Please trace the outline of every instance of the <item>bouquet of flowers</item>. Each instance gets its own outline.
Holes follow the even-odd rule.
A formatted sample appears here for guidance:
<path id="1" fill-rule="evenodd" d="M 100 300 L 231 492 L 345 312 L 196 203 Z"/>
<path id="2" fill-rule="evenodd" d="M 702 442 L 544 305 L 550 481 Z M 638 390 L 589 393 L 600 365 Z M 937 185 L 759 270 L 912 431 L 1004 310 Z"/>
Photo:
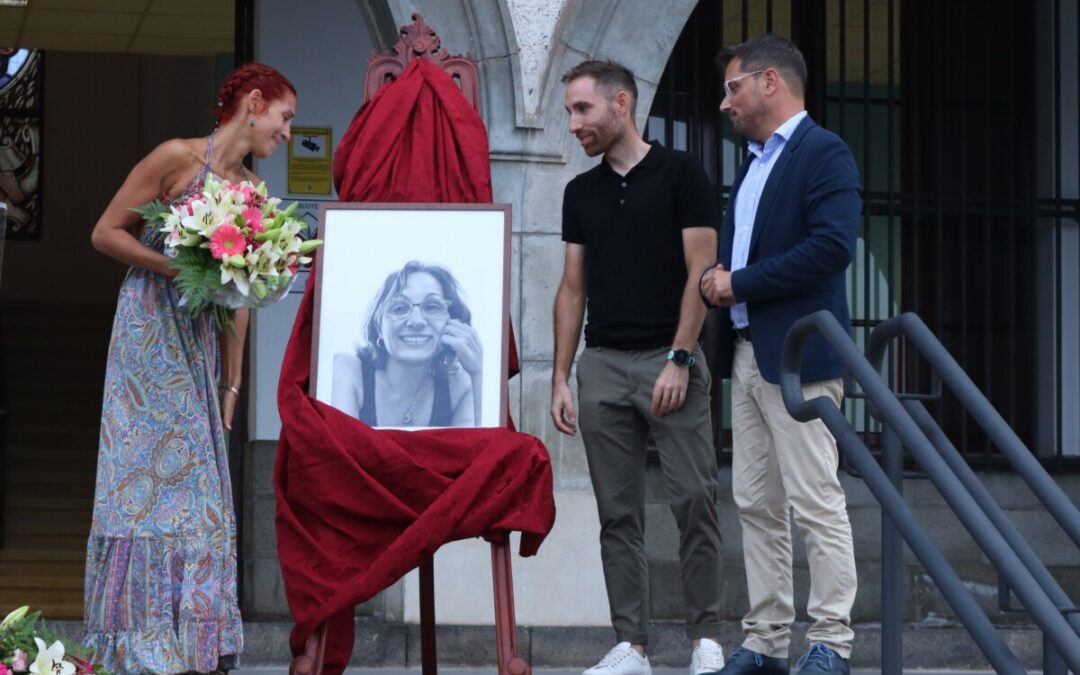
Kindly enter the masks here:
<path id="1" fill-rule="evenodd" d="M 28 673 L 35 675 L 107 675 L 105 669 L 91 663 L 85 649 L 55 634 L 46 627 L 39 611 L 30 612 L 26 605 L 9 613 L 0 624 L 0 675 Z"/>
<path id="2" fill-rule="evenodd" d="M 321 245 L 322 241 L 302 239 L 307 223 L 294 216 L 297 203 L 280 210 L 280 199 L 268 196 L 265 182 L 255 186 L 249 181 L 230 183 L 208 174 L 201 193 L 166 208 L 160 200 L 135 209 L 149 224 L 165 235 L 165 253 L 173 258 L 172 265 L 178 272 L 174 280 L 181 293 L 181 305 L 193 316 L 211 307 L 220 330 L 228 326 L 236 308 L 269 306 L 284 297 L 293 283 L 299 266 L 311 263 L 308 254 Z"/>

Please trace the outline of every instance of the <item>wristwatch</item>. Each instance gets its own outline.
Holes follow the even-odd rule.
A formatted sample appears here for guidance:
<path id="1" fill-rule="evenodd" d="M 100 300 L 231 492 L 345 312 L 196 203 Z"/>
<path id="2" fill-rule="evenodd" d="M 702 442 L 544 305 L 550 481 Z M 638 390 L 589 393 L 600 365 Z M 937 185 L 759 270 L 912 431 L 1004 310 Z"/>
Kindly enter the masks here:
<path id="1" fill-rule="evenodd" d="M 695 360 L 689 351 L 682 349 L 668 351 L 667 360 L 672 362 L 681 367 L 688 368 L 695 364 Z"/>

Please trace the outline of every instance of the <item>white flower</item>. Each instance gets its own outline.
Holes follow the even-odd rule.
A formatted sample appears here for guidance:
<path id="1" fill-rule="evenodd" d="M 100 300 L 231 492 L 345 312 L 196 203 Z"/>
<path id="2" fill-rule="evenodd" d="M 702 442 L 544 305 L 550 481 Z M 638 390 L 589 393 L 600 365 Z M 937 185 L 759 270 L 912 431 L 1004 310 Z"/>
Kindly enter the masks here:
<path id="1" fill-rule="evenodd" d="M 232 282 L 240 293 L 244 296 L 248 296 L 250 288 L 248 279 L 245 273 L 245 270 L 231 266 L 228 262 L 221 263 L 221 273 L 220 280 L 223 285 L 227 285 L 228 283 Z"/>
<path id="2" fill-rule="evenodd" d="M 47 648 L 45 642 L 36 636 L 34 639 L 38 647 L 38 656 L 30 666 L 29 672 L 35 675 L 74 675 L 76 669 L 73 664 L 63 660 L 64 652 L 64 645 L 58 640 Z"/>
<path id="3" fill-rule="evenodd" d="M 181 214 L 180 220 L 182 228 L 190 232 L 201 234 L 209 227 L 214 225 L 214 210 L 211 202 L 200 200 L 193 200 L 189 205 L 191 212 L 190 214 Z"/>

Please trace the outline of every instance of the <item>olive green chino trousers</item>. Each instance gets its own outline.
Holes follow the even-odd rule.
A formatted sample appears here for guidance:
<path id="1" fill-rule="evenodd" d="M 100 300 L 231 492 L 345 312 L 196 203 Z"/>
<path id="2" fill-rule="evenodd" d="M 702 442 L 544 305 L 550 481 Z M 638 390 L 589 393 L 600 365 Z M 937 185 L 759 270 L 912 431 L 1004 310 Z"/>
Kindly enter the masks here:
<path id="1" fill-rule="evenodd" d="M 701 348 L 695 348 L 686 399 L 681 408 L 662 416 L 652 415 L 651 406 L 654 384 L 667 362 L 668 348 L 633 351 L 590 346 L 579 357 L 577 368 L 580 425 L 599 514 L 601 554 L 613 626 L 618 640 L 643 645 L 648 643 L 649 603 L 649 579 L 644 536 L 647 440 L 651 437 L 657 446 L 667 495 L 680 532 L 679 554 L 689 638 L 716 637 L 720 629 L 721 595 L 721 565 L 720 538 L 716 502 L 718 488 L 716 455 L 711 438 L 710 405 L 710 377 Z"/>

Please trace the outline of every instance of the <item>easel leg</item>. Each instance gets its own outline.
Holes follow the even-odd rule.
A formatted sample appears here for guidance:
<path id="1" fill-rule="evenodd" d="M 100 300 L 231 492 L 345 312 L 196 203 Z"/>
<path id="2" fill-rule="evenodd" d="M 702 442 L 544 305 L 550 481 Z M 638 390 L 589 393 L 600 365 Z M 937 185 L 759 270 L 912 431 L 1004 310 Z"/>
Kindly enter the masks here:
<path id="1" fill-rule="evenodd" d="M 516 643 L 516 625 L 513 596 L 510 543 L 508 536 L 500 542 L 491 544 L 498 666 L 499 675 L 531 675 L 531 668 L 528 662 L 517 654 Z"/>
<path id="2" fill-rule="evenodd" d="M 434 575 L 433 556 L 428 556 L 419 568 L 421 655 L 422 675 L 437 675 L 434 590 Z"/>

